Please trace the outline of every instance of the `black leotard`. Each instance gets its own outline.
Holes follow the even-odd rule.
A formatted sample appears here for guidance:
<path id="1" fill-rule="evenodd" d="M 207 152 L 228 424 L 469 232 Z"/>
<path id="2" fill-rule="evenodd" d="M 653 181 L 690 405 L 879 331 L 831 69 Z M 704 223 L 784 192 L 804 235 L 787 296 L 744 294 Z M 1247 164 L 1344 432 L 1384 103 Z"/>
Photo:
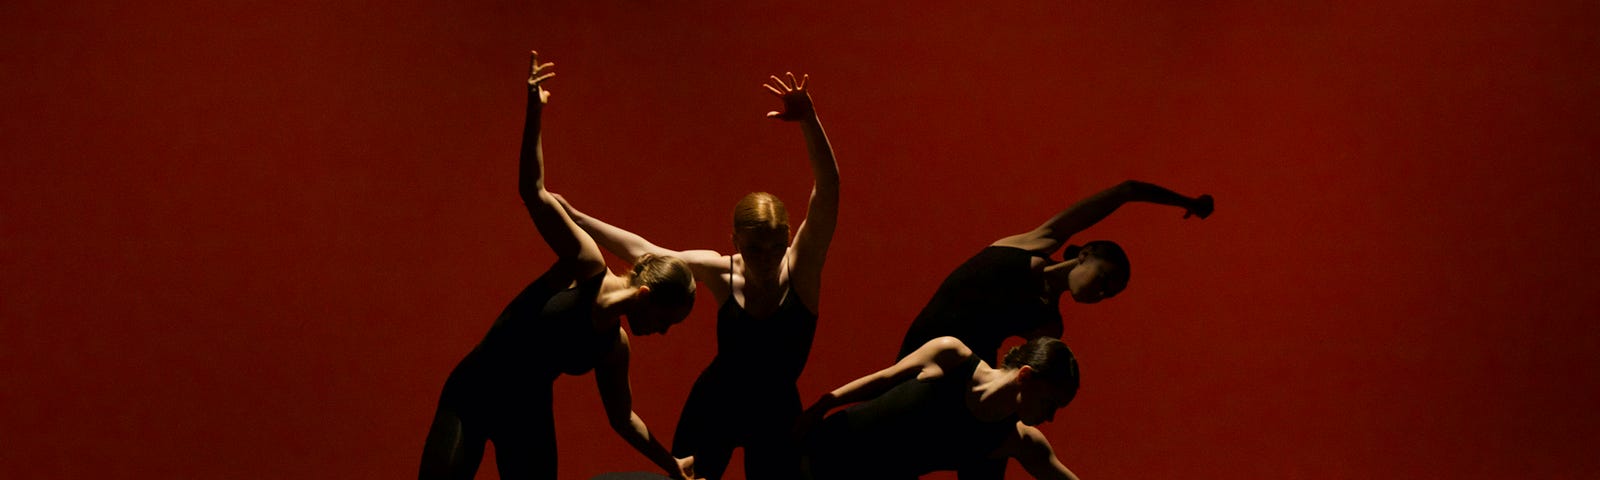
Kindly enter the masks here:
<path id="1" fill-rule="evenodd" d="M 717 338 L 718 353 L 696 381 L 683 410 L 673 438 L 673 456 L 695 455 L 695 473 L 711 480 L 721 478 L 735 448 L 743 447 L 746 479 L 797 478 L 800 459 L 790 434 L 802 407 L 795 383 L 805 366 L 816 329 L 817 315 L 807 309 L 791 286 L 775 311 L 765 318 L 755 318 L 734 299 L 732 290 L 718 311 Z"/>
<path id="2" fill-rule="evenodd" d="M 971 381 L 980 359 L 973 357 L 958 367 L 949 369 L 939 378 L 926 381 L 908 379 L 878 397 L 831 414 L 818 424 L 807 437 L 804 444 L 810 472 L 815 479 L 910 479 L 933 471 L 956 470 L 986 460 L 1009 434 L 1014 434 L 1017 419 L 1014 415 L 995 421 L 982 421 L 974 415 L 968 403 Z"/>
<path id="3" fill-rule="evenodd" d="M 994 366 L 997 352 L 1005 338 L 1024 335 L 1047 325 L 1060 325 L 1062 321 L 1056 298 L 1046 298 L 1040 274 L 1030 266 L 1035 254 L 1015 247 L 989 246 L 968 260 L 949 275 L 914 321 L 906 334 L 897 358 L 903 358 L 932 339 L 943 336 L 954 336 L 971 348 L 977 356 Z"/>
<path id="4" fill-rule="evenodd" d="M 449 478 L 471 478 L 481 459 L 485 440 L 494 441 L 501 478 L 555 478 L 556 456 L 552 401 L 552 383 L 562 373 L 578 375 L 591 370 L 615 345 L 620 334 L 619 327 L 595 328 L 593 317 L 595 300 L 605 276 L 604 272 L 565 288 L 552 287 L 545 277 L 532 283 L 508 304 L 480 343 L 455 367 L 445 384 L 424 451 L 424 476 L 430 476 L 429 468 Z"/>

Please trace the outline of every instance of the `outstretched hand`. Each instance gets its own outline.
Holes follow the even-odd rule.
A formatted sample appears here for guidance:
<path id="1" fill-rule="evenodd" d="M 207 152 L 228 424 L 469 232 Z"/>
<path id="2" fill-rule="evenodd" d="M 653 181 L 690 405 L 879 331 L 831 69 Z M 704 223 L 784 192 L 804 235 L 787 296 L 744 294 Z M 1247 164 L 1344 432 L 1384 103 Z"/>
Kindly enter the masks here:
<path id="1" fill-rule="evenodd" d="M 556 73 L 548 71 L 549 67 L 553 67 L 553 63 L 539 64 L 537 51 L 530 51 L 530 71 L 528 81 L 528 86 L 530 94 L 537 94 L 541 105 L 547 103 L 550 95 L 550 92 L 542 88 L 542 83 L 547 80 L 553 77 Z"/>
<path id="2" fill-rule="evenodd" d="M 1187 208 L 1183 218 L 1187 219 L 1192 215 L 1204 219 L 1208 217 L 1214 210 L 1214 202 L 1213 197 L 1208 194 L 1203 194 L 1192 201 Z"/>
<path id="3" fill-rule="evenodd" d="M 805 87 L 809 75 L 803 75 L 797 79 L 791 72 L 786 72 L 787 82 L 775 75 L 770 76 L 771 81 L 762 85 L 783 102 L 783 111 L 772 111 L 767 113 L 767 117 L 779 119 L 785 121 L 798 121 L 813 117 L 815 113 L 811 99 Z"/>

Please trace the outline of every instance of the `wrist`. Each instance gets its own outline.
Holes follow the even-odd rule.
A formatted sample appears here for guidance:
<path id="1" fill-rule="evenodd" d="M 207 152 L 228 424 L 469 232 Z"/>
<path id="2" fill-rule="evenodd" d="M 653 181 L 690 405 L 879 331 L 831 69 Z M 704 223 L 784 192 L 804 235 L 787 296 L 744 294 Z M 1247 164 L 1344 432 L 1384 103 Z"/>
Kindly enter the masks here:
<path id="1" fill-rule="evenodd" d="M 825 413 L 835 407 L 839 397 L 834 392 L 827 392 L 822 395 L 814 404 L 812 408 L 815 414 L 820 414 Z"/>

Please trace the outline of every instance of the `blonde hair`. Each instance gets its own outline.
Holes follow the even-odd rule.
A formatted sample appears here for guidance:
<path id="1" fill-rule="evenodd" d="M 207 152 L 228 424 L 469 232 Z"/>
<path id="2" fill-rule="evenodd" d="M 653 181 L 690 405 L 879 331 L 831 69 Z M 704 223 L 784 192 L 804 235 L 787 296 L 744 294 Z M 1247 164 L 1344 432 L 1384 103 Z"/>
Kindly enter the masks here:
<path id="1" fill-rule="evenodd" d="M 630 284 L 634 286 L 646 286 L 650 288 L 650 301 L 659 306 L 673 306 L 692 305 L 695 297 L 695 283 L 692 272 L 686 262 L 676 257 L 662 256 L 647 253 L 640 256 L 633 264 L 630 274 Z"/>
<path id="2" fill-rule="evenodd" d="M 736 204 L 734 214 L 734 228 L 736 232 L 777 231 L 788 232 L 788 214 L 782 201 L 774 195 L 766 192 L 754 192 L 745 196 Z"/>

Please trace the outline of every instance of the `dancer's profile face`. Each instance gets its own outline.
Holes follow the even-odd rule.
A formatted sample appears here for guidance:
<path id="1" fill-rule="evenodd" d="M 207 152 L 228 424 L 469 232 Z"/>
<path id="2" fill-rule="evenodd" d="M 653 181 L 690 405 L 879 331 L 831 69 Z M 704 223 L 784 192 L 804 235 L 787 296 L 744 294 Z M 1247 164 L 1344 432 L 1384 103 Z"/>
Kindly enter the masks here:
<path id="1" fill-rule="evenodd" d="M 633 335 L 665 334 L 670 328 L 686 319 L 692 309 L 692 304 L 679 306 L 658 306 L 644 299 L 627 316 L 629 328 Z"/>
<path id="2" fill-rule="evenodd" d="M 1078 303 L 1092 304 L 1113 296 L 1126 287 L 1126 277 L 1120 274 L 1120 269 L 1110 263 L 1094 257 L 1082 257 L 1079 262 L 1068 274 L 1068 288 L 1074 301 Z"/>
<path id="3" fill-rule="evenodd" d="M 1038 377 L 1033 377 L 1024 380 L 1020 392 L 1020 399 L 1017 413 L 1019 421 L 1029 426 L 1036 426 L 1053 420 L 1056 412 L 1070 401 L 1072 397 L 1071 393 Z"/>

